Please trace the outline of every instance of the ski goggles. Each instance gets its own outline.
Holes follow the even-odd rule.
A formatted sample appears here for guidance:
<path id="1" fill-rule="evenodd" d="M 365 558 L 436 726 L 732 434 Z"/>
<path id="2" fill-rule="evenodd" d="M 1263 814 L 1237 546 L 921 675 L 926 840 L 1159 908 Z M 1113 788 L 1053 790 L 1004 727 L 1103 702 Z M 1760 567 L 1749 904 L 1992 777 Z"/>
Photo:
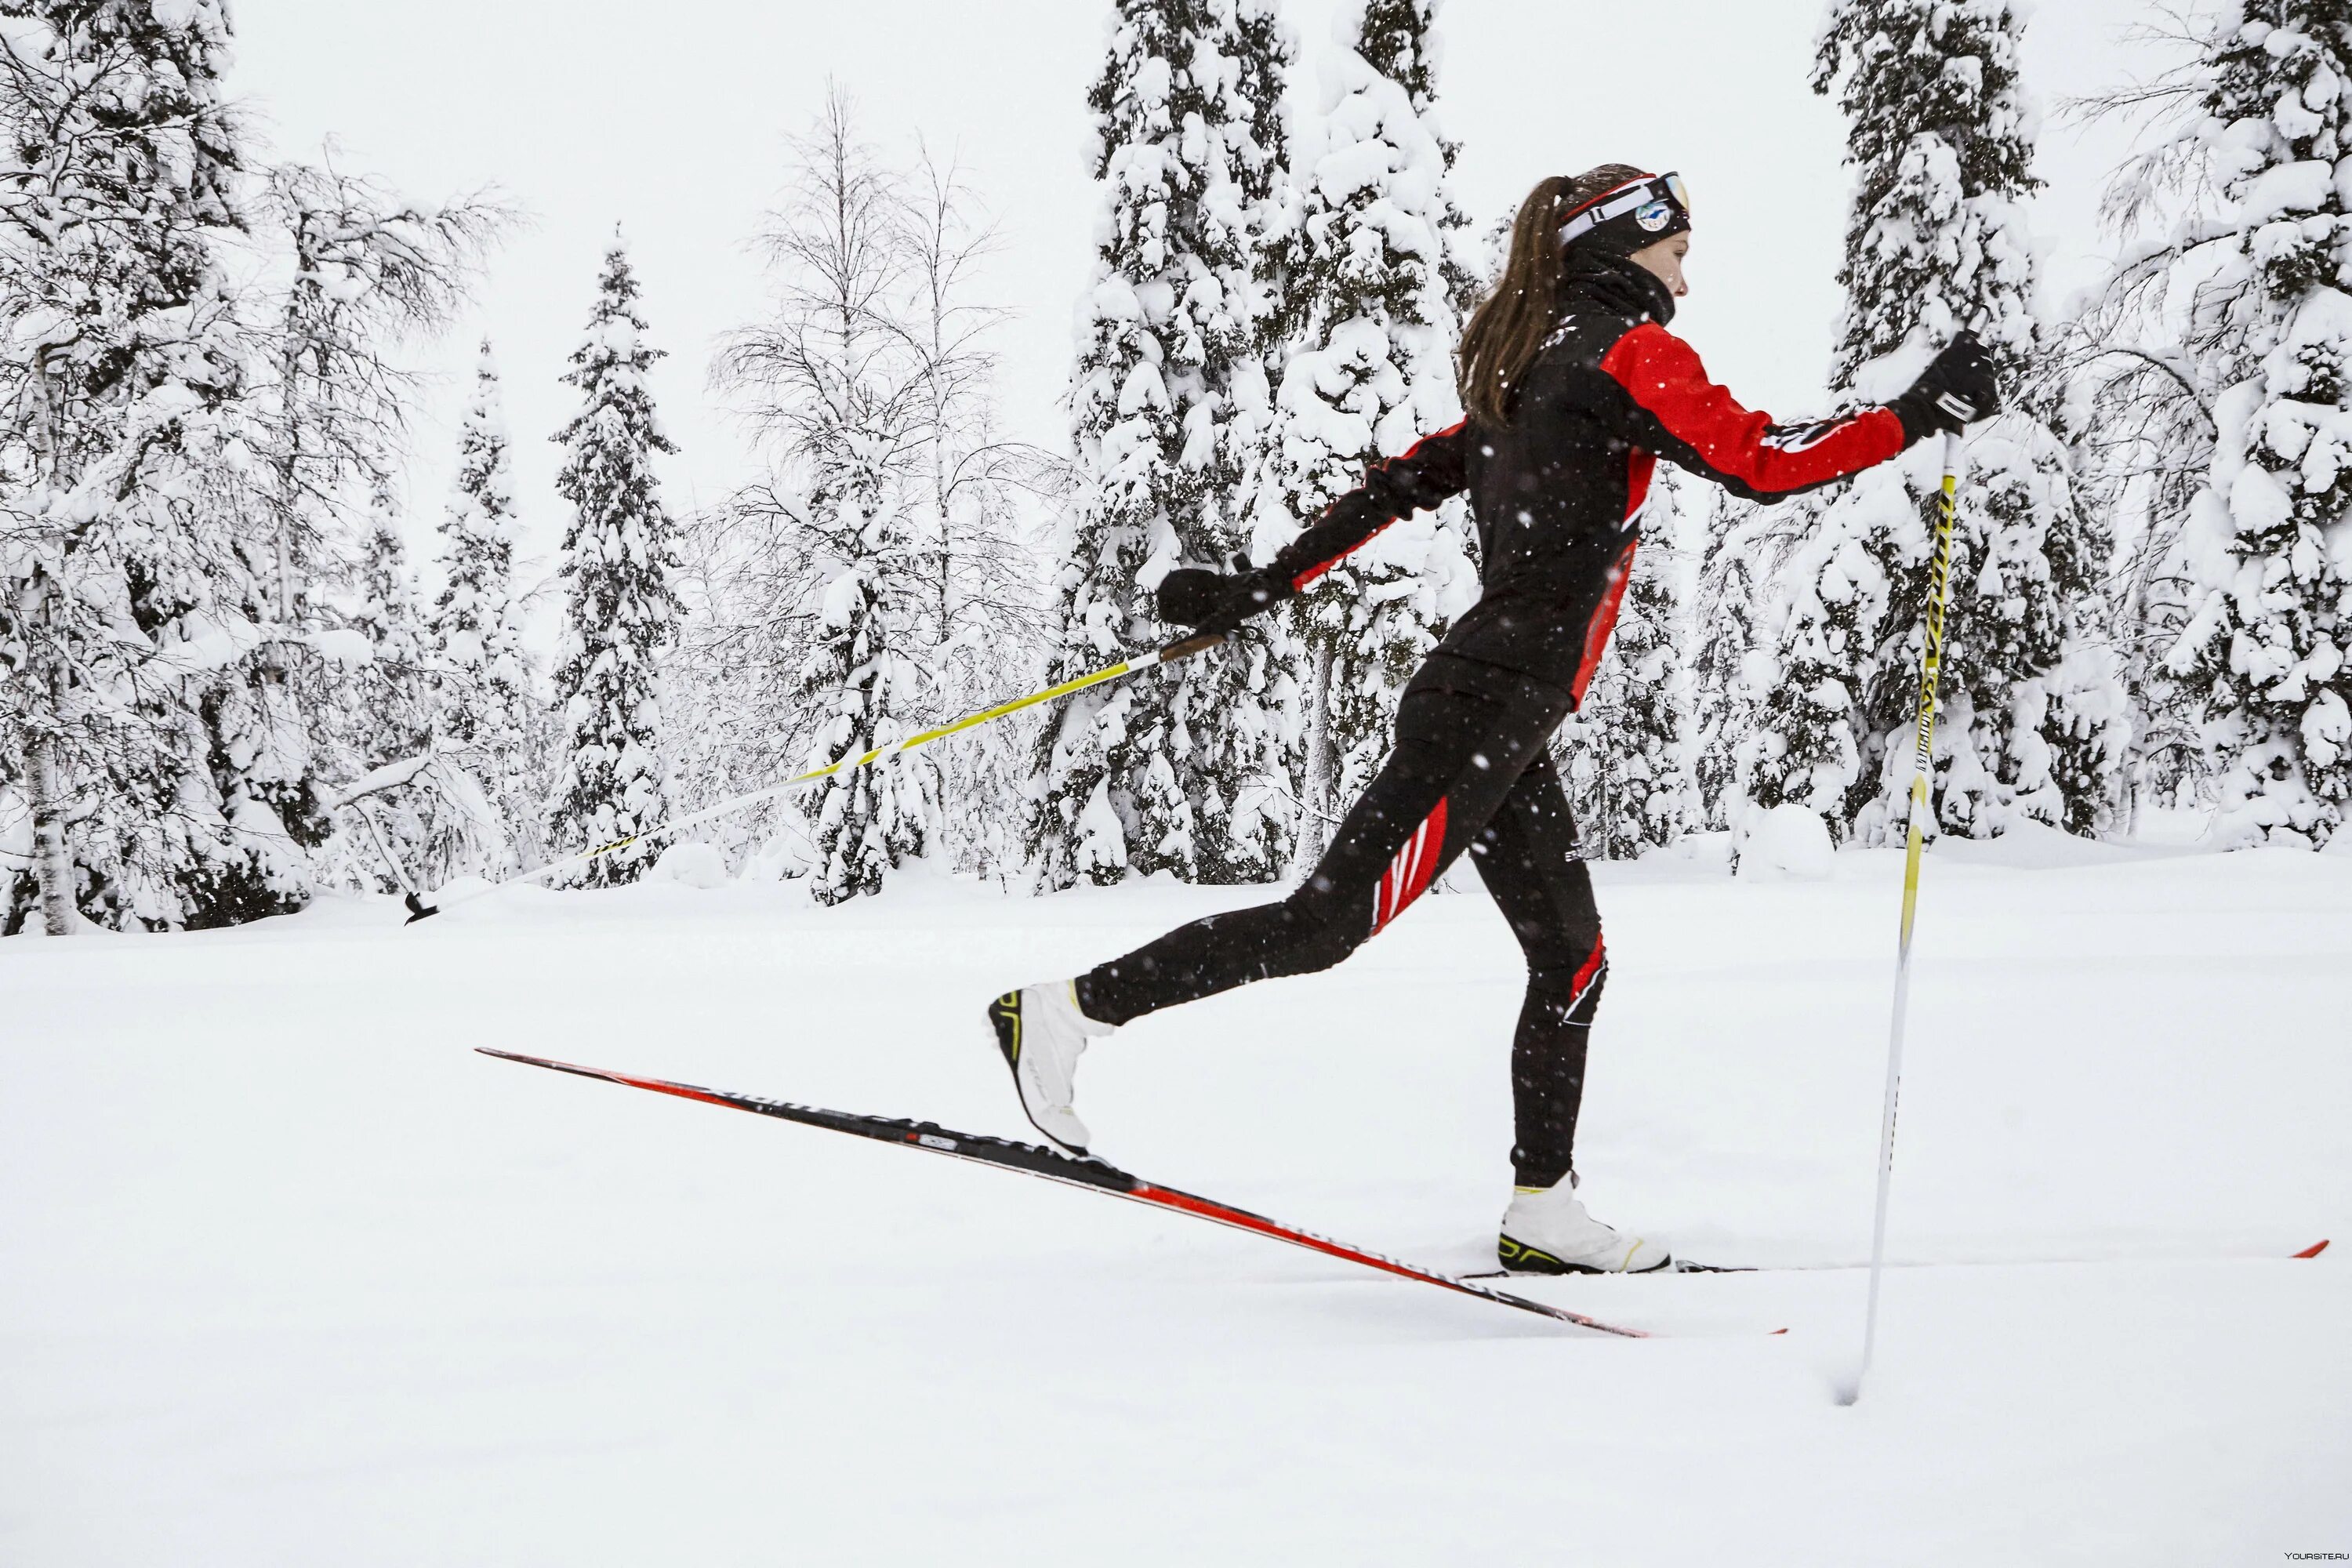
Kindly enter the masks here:
<path id="1" fill-rule="evenodd" d="M 1596 197 L 1569 218 L 1559 230 L 1559 244 L 1564 247 L 1606 226 L 1617 226 L 1636 247 L 1690 227 L 1690 203 L 1686 184 L 1676 172 L 1629 183 Z"/>

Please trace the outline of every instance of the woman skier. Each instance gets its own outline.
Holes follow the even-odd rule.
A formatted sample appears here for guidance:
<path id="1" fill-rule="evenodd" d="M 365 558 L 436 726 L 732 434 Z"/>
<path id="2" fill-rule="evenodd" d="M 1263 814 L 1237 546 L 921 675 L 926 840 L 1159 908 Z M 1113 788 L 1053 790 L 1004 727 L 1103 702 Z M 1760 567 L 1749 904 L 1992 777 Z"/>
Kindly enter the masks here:
<path id="1" fill-rule="evenodd" d="M 1086 1045 L 1137 1017 L 1265 978 L 1325 970 L 1382 930 L 1466 850 L 1525 951 L 1529 980 L 1512 1047 L 1516 1193 L 1503 1218 L 1497 1257 L 1514 1273 L 1650 1271 L 1672 1263 L 1666 1250 L 1592 1219 L 1574 1193 L 1573 1142 L 1591 1025 L 1607 971 L 1600 919 L 1548 741 L 1585 694 L 1614 625 L 1658 458 L 1753 500 L 1769 501 L 1838 480 L 1997 410 L 1995 381 L 1984 350 L 1964 332 L 1893 404 L 1810 425 L 1779 426 L 1710 382 L 1696 353 L 1666 330 L 1682 295 L 1691 217 L 1682 179 L 1614 164 L 1541 182 L 1518 210 L 1504 274 L 1465 328 L 1458 365 L 1465 421 L 1382 461 L 1264 567 L 1230 574 L 1191 568 L 1171 572 L 1157 593 L 1163 620 L 1220 633 L 1297 594 L 1389 524 L 1466 490 L 1478 531 L 1483 592 L 1410 680 L 1398 705 L 1395 747 L 1310 874 L 1282 901 L 1197 921 L 1074 979 L 1029 985 L 991 1003 L 987 1016 L 1031 1121 L 1056 1144 L 1084 1154 L 1090 1136 L 1072 1108 L 1074 1072 Z"/>

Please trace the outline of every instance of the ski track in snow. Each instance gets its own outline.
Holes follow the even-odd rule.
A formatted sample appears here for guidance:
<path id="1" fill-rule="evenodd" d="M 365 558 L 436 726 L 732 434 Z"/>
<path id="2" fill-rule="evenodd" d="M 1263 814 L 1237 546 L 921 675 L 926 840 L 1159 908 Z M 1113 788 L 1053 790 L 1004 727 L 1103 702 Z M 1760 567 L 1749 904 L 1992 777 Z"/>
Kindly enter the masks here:
<path id="1" fill-rule="evenodd" d="M 203 936 L 0 942 L 0 1561 L 30 1565 L 1013 1562 L 1445 1563 L 1483 1557 L 1604 1563 L 2216 1564 L 2352 1550 L 2352 1120 L 2344 979 L 2352 970 L 2352 855 L 2035 852 L 2028 839 L 1931 857 L 1921 917 L 1890 1247 L 1889 1272 L 1877 1372 L 1857 1408 L 1833 1403 L 1857 1352 L 1860 1269 L 1510 1283 L 1511 1289 L 1671 1337 L 1612 1342 L 1208 1226 L 1029 1180 L 478 1057 L 487 1044 L 778 1099 L 1027 1138 L 979 1010 L 1008 984 L 1071 972 L 1179 920 L 1262 895 L 1157 885 L 1024 901 L 915 876 L 879 900 L 818 912 L 775 888 L 504 893 L 410 929 L 389 900 Z M 1841 854 L 1827 882 L 1735 882 L 1689 862 L 1598 868 L 1613 963 L 1591 1072 L 1580 1161 L 1594 1211 L 1714 1263 L 1851 1264 L 1866 1257 L 1900 857 Z M 1080 1087 L 1103 1153 L 1135 1173 L 1440 1269 L 1486 1268 L 1508 1181 L 1507 1045 L 1518 994 L 1516 948 L 1475 894 L 1424 900 L 1344 967 L 1149 1018 L 1088 1055 Z"/>

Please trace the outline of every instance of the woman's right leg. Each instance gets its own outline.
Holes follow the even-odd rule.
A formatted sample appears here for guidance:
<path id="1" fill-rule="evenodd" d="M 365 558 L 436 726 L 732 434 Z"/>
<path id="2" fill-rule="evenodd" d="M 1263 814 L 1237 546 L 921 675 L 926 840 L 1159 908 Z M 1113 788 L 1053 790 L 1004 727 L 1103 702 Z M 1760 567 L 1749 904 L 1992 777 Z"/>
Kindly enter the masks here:
<path id="1" fill-rule="evenodd" d="M 1528 964 L 1528 986 L 1513 1041 L 1512 1061 L 1516 1139 L 1512 1153 L 1516 1189 L 1497 1238 L 1497 1259 L 1514 1272 L 1645 1271 L 1672 1266 L 1667 1249 L 1593 1219 L 1574 1191 L 1574 1143 L 1591 1026 L 1608 966 L 1589 869 L 1580 856 L 1572 816 L 1555 767 L 1548 755 L 1528 768 L 1473 847 L 1473 859 L 1521 944 Z"/>
<path id="2" fill-rule="evenodd" d="M 1526 953 L 1529 981 L 1514 1037 L 1512 1061 L 1516 1136 L 1512 1156 L 1517 1184 L 1522 1188 L 1549 1188 L 1570 1177 L 1591 1030 L 1607 971 L 1601 924 L 1568 800 L 1549 754 L 1531 765 L 1471 848 L 1472 859 Z"/>
<path id="3" fill-rule="evenodd" d="M 1409 689 L 1399 708 L 1397 744 L 1382 771 L 1349 811 L 1319 864 L 1290 896 L 1275 903 L 1197 921 L 1076 979 L 1075 999 L 1088 1019 L 1113 1025 L 1257 980 L 1320 970 L 1337 963 L 1395 917 L 1480 833 L 1526 767 L 1539 758 L 1561 711 L 1548 701 L 1514 701 L 1444 689 Z"/>

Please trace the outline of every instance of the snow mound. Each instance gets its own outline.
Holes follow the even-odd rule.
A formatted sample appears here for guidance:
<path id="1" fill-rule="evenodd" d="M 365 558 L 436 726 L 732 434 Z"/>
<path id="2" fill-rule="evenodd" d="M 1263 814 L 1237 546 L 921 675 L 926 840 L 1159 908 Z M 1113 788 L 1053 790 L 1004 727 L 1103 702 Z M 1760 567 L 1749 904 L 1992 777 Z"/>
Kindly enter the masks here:
<path id="1" fill-rule="evenodd" d="M 664 852 L 650 874 L 651 880 L 673 882 L 690 888 L 710 890 L 726 885 L 730 879 L 723 855 L 716 847 L 702 842 L 687 842 L 675 845 Z"/>
<path id="2" fill-rule="evenodd" d="M 1819 815 L 1802 805 L 1786 804 L 1759 812 L 1750 820 L 1738 850 L 1738 874 L 1745 879 L 1828 879 L 1833 871 L 1834 849 L 1827 826 Z"/>
<path id="3" fill-rule="evenodd" d="M 1643 858 L 1691 861 L 1724 871 L 1730 866 L 1734 854 L 1734 835 L 1726 829 L 1687 832 L 1672 844 L 1653 851 Z"/>

